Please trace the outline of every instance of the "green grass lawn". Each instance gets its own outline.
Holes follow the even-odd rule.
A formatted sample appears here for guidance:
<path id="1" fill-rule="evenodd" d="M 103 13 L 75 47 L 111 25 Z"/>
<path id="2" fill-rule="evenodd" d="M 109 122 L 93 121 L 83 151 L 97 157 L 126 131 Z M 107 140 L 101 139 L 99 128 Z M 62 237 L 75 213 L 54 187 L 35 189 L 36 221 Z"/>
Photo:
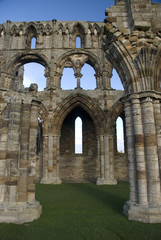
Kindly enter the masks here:
<path id="1" fill-rule="evenodd" d="M 31 223 L 27 223 L 22 225 L 8 224 L 0 224 L 0 240 L 161 240 L 161 224 L 147 224 L 135 222 L 129 222 L 126 217 L 122 213 L 122 208 L 125 201 L 129 199 L 128 192 L 128 183 L 120 183 L 114 186 L 97 186 L 90 183 L 88 184 L 73 184 L 51 185 L 42 185 L 38 184 L 36 188 L 36 197 L 43 207 L 43 213 L 39 219 Z"/>

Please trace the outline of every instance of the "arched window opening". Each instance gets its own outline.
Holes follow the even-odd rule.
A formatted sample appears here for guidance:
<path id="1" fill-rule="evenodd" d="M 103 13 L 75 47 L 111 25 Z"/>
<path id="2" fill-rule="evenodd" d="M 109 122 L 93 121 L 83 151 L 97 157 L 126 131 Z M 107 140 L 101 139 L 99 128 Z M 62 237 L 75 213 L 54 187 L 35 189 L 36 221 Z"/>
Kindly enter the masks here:
<path id="1" fill-rule="evenodd" d="M 77 117 L 75 121 L 75 154 L 81 154 L 83 153 L 83 149 L 82 145 L 83 147 L 82 141 L 83 143 L 82 138 L 82 119 L 79 117 Z"/>
<path id="2" fill-rule="evenodd" d="M 117 152 L 121 153 L 125 153 L 124 140 L 124 130 L 123 121 L 121 117 L 118 117 L 116 121 L 116 129 L 117 145 Z"/>
<path id="3" fill-rule="evenodd" d="M 46 86 L 46 79 L 44 75 L 44 71 L 45 69 L 41 64 L 35 63 L 28 63 L 24 65 L 24 78 L 23 83 L 25 88 L 29 87 L 31 85 L 29 84 L 36 83 L 38 86 L 38 91 L 43 91 Z"/>
<path id="4" fill-rule="evenodd" d="M 95 72 L 94 68 L 89 65 L 90 64 L 85 63 L 82 69 L 81 70 L 82 75 L 83 75 L 81 79 L 81 87 L 86 90 L 93 90 L 97 87 L 96 83 Z"/>
<path id="5" fill-rule="evenodd" d="M 116 90 L 124 90 L 124 88 L 121 81 L 119 76 L 115 69 L 113 69 L 111 81 L 111 87 Z"/>
<path id="6" fill-rule="evenodd" d="M 76 48 L 81 48 L 81 39 L 78 35 L 76 38 Z"/>
<path id="7" fill-rule="evenodd" d="M 77 87 L 77 80 L 74 75 L 74 71 L 73 68 L 64 68 L 63 73 L 61 80 L 61 88 L 64 90 L 68 90 L 73 89 Z"/>
<path id="8" fill-rule="evenodd" d="M 31 40 L 31 49 L 36 49 L 36 38 L 34 36 Z"/>

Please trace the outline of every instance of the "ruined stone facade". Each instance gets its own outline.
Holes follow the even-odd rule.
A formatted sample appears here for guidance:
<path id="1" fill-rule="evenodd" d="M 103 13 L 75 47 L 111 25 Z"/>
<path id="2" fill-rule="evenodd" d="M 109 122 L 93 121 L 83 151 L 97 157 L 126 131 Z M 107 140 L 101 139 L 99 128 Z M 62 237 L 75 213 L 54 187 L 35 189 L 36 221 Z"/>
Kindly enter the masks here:
<path id="1" fill-rule="evenodd" d="M 106 10 L 107 18 L 104 23 L 88 22 L 60 22 L 55 20 L 38 22 L 19 22 L 13 23 L 9 21 L 0 25 L 0 194 L 0 222 L 10 222 L 21 223 L 34 220 L 41 215 L 41 206 L 35 199 L 35 181 L 47 184 L 58 184 L 69 181 L 75 182 L 94 181 L 98 184 L 116 184 L 118 180 L 127 180 L 127 158 L 130 187 L 130 200 L 124 204 L 124 212 L 130 220 L 149 222 L 161 222 L 161 108 L 161 90 L 160 86 L 161 72 L 161 20 L 161 4 L 152 4 L 150 0 L 117 0 L 114 6 Z M 41 63 L 45 67 L 46 87 L 43 91 L 38 91 L 36 84 L 32 84 L 29 88 L 24 88 L 23 81 L 23 65 L 30 62 Z M 85 90 L 81 88 L 81 70 L 85 63 L 89 64 L 95 69 L 96 85 L 96 90 Z M 116 135 L 115 130 L 116 120 L 118 116 L 122 117 L 125 127 L 125 149 L 127 149 L 127 155 L 118 154 L 116 150 Z M 73 68 L 77 83 L 77 87 L 72 90 L 62 90 L 61 85 L 62 74 L 64 68 Z M 75 136 L 75 120 L 78 116 L 82 119 L 83 127 L 83 154 L 76 154 L 74 148 Z M 124 91 L 112 90 L 110 81 L 113 68 L 117 70 L 124 87 Z M 77 48 L 76 43 L 77 36 L 81 39 L 81 46 Z M 32 49 L 31 44 L 33 38 L 36 38 L 36 47 Z"/>

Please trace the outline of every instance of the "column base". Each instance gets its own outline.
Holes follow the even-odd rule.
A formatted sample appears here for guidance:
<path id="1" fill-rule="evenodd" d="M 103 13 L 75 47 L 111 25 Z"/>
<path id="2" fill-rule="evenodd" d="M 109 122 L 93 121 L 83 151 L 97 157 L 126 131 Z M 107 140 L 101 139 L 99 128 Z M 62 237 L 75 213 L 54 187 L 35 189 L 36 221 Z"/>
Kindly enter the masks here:
<path id="1" fill-rule="evenodd" d="M 161 223 L 161 205 L 153 206 L 145 205 L 135 204 L 128 201 L 128 203 L 127 201 L 123 207 L 123 212 L 128 218 L 128 220 L 133 221 L 137 221 L 147 223 Z"/>
<path id="2" fill-rule="evenodd" d="M 62 182 L 63 181 L 59 178 L 42 178 L 40 183 L 43 184 L 61 184 Z"/>
<path id="3" fill-rule="evenodd" d="M 115 179 L 110 179 L 98 178 L 96 184 L 97 185 L 116 185 L 117 184 L 117 180 Z"/>
<path id="4" fill-rule="evenodd" d="M 26 222 L 31 222 L 39 218 L 42 212 L 42 207 L 39 202 L 35 201 L 34 203 L 4 203 L 0 204 L 0 223 L 9 223 L 22 224 Z"/>

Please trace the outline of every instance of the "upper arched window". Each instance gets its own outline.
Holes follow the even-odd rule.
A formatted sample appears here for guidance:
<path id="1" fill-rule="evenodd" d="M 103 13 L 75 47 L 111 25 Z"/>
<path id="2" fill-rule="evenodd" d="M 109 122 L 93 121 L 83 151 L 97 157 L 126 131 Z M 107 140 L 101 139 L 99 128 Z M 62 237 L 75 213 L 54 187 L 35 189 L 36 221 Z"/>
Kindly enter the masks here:
<path id="1" fill-rule="evenodd" d="M 81 48 L 81 39 L 78 35 L 76 38 L 76 42 L 75 45 L 76 43 L 76 48 Z"/>
<path id="2" fill-rule="evenodd" d="M 73 48 L 82 48 L 84 47 L 85 39 L 84 40 L 85 34 L 85 30 L 83 26 L 81 25 L 83 24 L 77 23 L 73 28 L 73 37 L 74 35 L 73 40 Z"/>
<path id="3" fill-rule="evenodd" d="M 35 49 L 36 47 L 36 38 L 34 36 L 31 40 L 31 49 Z"/>
<path id="4" fill-rule="evenodd" d="M 27 28 L 26 33 L 26 37 L 27 35 L 26 42 L 26 47 L 29 48 L 33 49 L 36 48 L 36 39 L 37 33 L 36 28 L 32 25 L 31 25 Z"/>

